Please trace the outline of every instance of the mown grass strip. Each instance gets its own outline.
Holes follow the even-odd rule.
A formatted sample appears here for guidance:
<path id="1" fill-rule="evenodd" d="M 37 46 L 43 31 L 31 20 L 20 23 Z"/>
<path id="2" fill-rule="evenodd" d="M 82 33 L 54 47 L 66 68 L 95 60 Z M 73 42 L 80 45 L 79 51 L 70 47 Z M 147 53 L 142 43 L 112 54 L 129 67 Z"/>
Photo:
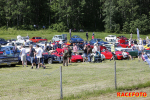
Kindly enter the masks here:
<path id="1" fill-rule="evenodd" d="M 141 88 L 143 88 L 150 87 L 150 81 L 147 82 L 142 84 L 133 85 L 131 86 L 125 86 L 117 88 L 117 90 L 110 88 L 108 88 L 104 90 L 97 90 L 89 91 L 85 91 L 81 93 L 76 95 L 72 94 L 67 97 L 64 97 L 63 100 L 67 100 L 82 99 L 86 99 L 90 97 L 96 97 L 104 94 L 117 92 L 124 91 L 132 91 L 137 90 Z"/>

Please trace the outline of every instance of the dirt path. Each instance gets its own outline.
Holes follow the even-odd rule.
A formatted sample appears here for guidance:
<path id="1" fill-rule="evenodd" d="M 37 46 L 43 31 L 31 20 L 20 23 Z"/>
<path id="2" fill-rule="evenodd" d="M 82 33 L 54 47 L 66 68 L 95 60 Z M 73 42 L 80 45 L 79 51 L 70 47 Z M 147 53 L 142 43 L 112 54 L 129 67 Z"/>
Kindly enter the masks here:
<path id="1" fill-rule="evenodd" d="M 150 87 L 146 87 L 148 88 L 144 88 L 136 90 L 128 91 L 123 91 L 119 93 L 125 92 L 123 93 L 130 92 L 146 92 L 147 93 L 147 97 L 117 97 L 117 92 L 109 94 L 102 95 L 98 97 L 95 97 L 87 98 L 87 100 L 150 100 Z"/>

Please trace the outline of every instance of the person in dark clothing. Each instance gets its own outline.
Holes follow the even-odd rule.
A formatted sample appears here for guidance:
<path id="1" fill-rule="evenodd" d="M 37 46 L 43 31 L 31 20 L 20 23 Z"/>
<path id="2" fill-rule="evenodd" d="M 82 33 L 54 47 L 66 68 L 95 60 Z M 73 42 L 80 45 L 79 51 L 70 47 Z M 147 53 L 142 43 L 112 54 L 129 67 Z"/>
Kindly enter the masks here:
<path id="1" fill-rule="evenodd" d="M 50 45 L 51 43 L 51 39 L 49 43 Z"/>
<path id="2" fill-rule="evenodd" d="M 144 47 L 146 45 L 146 41 L 144 37 L 143 43 Z"/>
<path id="3" fill-rule="evenodd" d="M 87 42 L 88 40 L 88 31 L 86 34 Z"/>
<path id="4" fill-rule="evenodd" d="M 137 42 L 135 38 L 134 43 L 135 44 L 137 45 Z"/>
<path id="5" fill-rule="evenodd" d="M 90 46 L 89 44 L 87 50 L 88 62 L 91 62 L 91 56 L 92 50 Z"/>
<path id="6" fill-rule="evenodd" d="M 65 45 L 63 45 L 62 54 L 63 52 L 63 66 L 66 66 L 64 65 L 68 66 L 68 47 L 67 49 Z"/>
<path id="7" fill-rule="evenodd" d="M 68 63 L 71 63 L 71 58 L 72 52 L 70 47 L 68 46 L 67 45 L 68 53 Z"/>
<path id="8" fill-rule="evenodd" d="M 31 68 L 32 70 L 34 65 L 33 62 L 35 57 L 34 53 L 35 55 L 35 50 L 31 44 L 30 47 L 30 52 L 29 50 L 30 60 L 31 64 L 32 64 Z"/>

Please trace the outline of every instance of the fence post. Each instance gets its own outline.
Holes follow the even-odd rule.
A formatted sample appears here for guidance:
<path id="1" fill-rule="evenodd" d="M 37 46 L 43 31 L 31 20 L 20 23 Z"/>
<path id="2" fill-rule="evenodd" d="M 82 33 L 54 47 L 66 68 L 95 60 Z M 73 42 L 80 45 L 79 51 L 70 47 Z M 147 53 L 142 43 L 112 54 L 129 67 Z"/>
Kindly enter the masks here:
<path id="1" fill-rule="evenodd" d="M 115 89 L 117 89 L 117 85 L 116 78 L 116 61 L 114 61 L 114 68 L 115 80 Z"/>
<path id="2" fill-rule="evenodd" d="M 60 99 L 63 99 L 63 95 L 62 86 L 62 66 L 60 66 Z"/>

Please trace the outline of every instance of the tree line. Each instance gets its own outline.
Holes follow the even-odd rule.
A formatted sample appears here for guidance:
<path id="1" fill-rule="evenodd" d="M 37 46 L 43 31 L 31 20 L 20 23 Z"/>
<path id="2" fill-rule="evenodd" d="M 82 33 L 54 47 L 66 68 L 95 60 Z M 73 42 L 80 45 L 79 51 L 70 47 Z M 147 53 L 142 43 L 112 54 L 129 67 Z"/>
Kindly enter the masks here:
<path id="1" fill-rule="evenodd" d="M 150 29 L 150 0 L 0 0 L 0 27 L 8 28 L 9 27 L 14 27 L 18 29 L 34 29 L 33 25 L 36 25 L 40 27 L 45 26 L 48 28 L 51 28 L 58 31 L 68 31 L 68 29 L 82 29 L 86 31 L 98 31 L 115 32 L 117 33 L 122 32 L 127 33 L 131 32 L 135 33 L 136 32 L 136 28 L 139 28 L 140 32 L 144 34 L 144 33 L 148 33 Z"/>

